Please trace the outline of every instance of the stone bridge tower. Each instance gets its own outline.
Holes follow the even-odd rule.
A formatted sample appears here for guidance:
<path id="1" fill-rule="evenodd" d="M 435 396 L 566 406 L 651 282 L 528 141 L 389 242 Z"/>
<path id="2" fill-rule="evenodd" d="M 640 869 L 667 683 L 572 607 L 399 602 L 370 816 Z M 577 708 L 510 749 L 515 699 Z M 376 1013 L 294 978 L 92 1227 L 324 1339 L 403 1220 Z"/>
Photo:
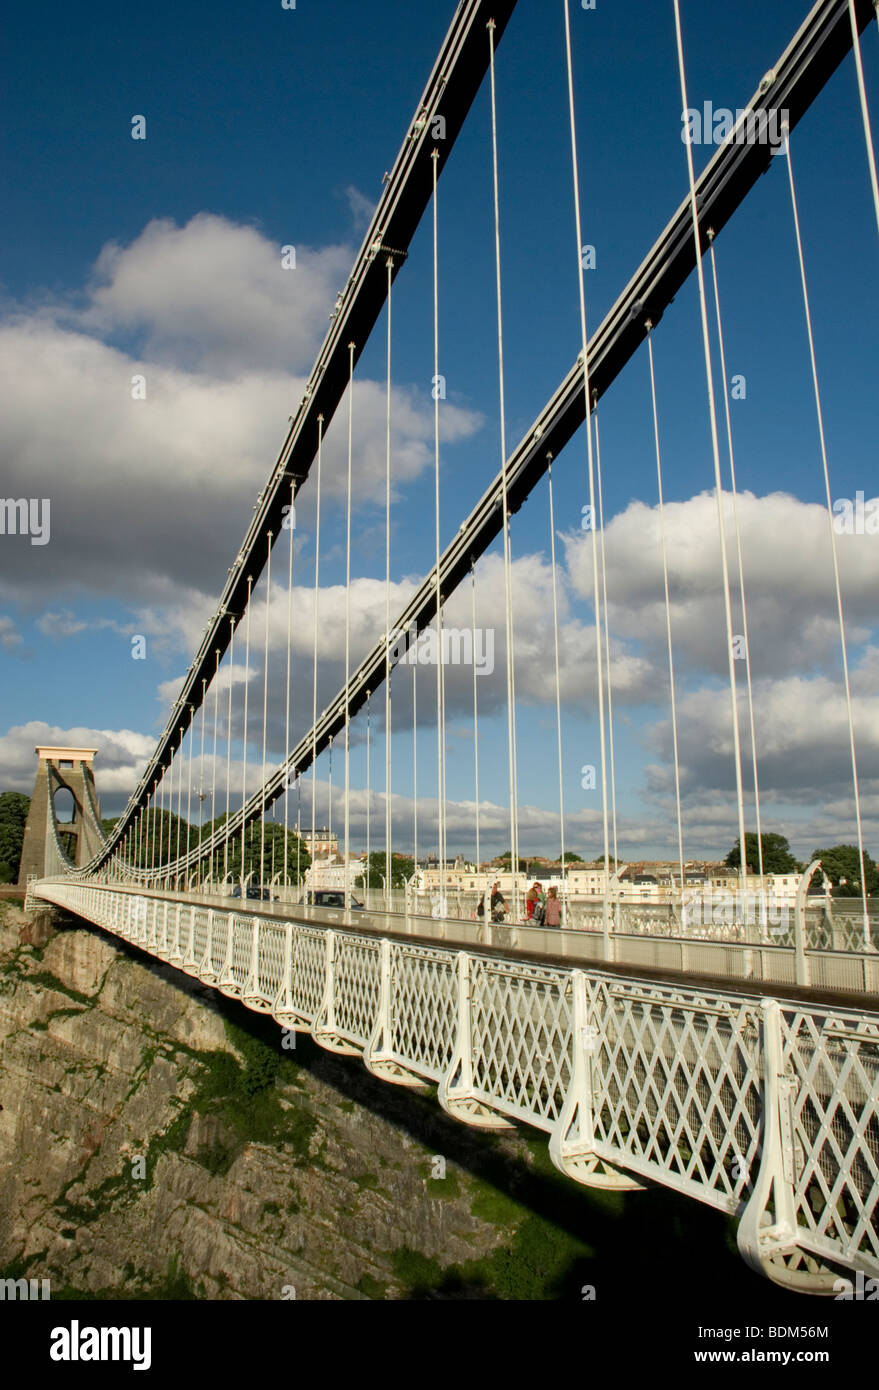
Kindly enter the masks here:
<path id="1" fill-rule="evenodd" d="M 97 749 L 39 746 L 35 748 L 38 758 L 38 768 L 24 835 L 18 884 L 24 888 L 30 875 L 45 876 L 61 872 L 68 866 L 82 867 L 96 854 L 104 839 L 99 806 L 92 768 Z M 67 790 L 73 798 L 73 813 L 71 819 L 61 819 L 56 811 L 55 798 L 61 790 Z M 62 836 L 73 836 L 73 843 L 68 851 Z"/>

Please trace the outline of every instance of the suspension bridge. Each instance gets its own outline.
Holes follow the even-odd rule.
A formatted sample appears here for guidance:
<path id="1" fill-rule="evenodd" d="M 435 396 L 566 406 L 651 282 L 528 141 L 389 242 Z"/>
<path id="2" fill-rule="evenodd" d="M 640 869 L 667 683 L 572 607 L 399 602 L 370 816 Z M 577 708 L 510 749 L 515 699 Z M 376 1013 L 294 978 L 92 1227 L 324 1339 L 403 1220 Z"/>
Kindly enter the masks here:
<path id="1" fill-rule="evenodd" d="M 436 1084 L 440 1105 L 465 1123 L 494 1130 L 522 1122 L 546 1133 L 553 1163 L 576 1182 L 623 1191 L 656 1182 L 738 1218 L 740 1253 L 758 1271 L 790 1289 L 827 1295 L 855 1271 L 879 1279 L 879 1116 L 879 961 L 868 901 L 857 733 L 815 326 L 796 177 L 797 127 L 837 70 L 847 71 L 865 139 L 859 153 L 879 228 L 879 191 L 861 41 L 879 42 L 879 19 L 871 0 L 818 0 L 697 174 L 691 132 L 680 146 L 687 193 L 599 325 L 589 328 L 577 111 L 576 51 L 567 0 L 561 61 L 570 118 L 575 361 L 522 437 L 510 447 L 505 393 L 500 135 L 496 58 L 516 0 L 462 0 L 454 15 L 276 460 L 163 732 L 123 813 L 105 837 L 87 750 L 40 749 L 44 784 L 36 872 L 26 873 L 28 904 L 54 903 L 338 1053 L 359 1056 L 372 1073 L 404 1088 Z M 827 581 L 835 603 L 862 899 L 848 915 L 807 893 L 821 866 L 810 863 L 786 921 L 774 927 L 765 906 L 758 744 L 722 304 L 720 235 L 767 172 L 786 182 L 808 358 L 831 560 Z M 742 849 L 734 912 L 721 923 L 688 917 L 671 550 L 665 528 L 661 410 L 655 367 L 666 309 L 692 275 L 698 288 L 697 338 L 704 365 L 728 673 L 734 792 L 729 809 Z M 543 487 L 549 500 L 555 725 L 543 754 L 550 782 L 558 764 L 558 820 L 565 866 L 561 645 L 553 474 L 566 465 L 582 470 L 592 586 L 594 686 L 581 695 L 598 725 L 603 891 L 581 902 L 561 884 L 558 926 L 527 920 L 521 882 L 514 518 Z M 646 361 L 656 472 L 678 875 L 665 905 L 627 904 L 621 895 L 615 763 L 614 664 L 605 546 L 599 402 L 635 358 Z M 489 89 L 499 414 L 498 472 L 444 545 L 440 519 L 458 495 L 443 486 L 440 332 L 440 179 L 482 84 Z M 400 607 L 392 604 L 392 300 L 422 219 L 432 232 L 434 564 Z M 498 543 L 505 601 L 494 631 L 504 675 L 511 899 L 506 922 L 491 921 L 481 844 L 478 580 Z M 387 352 L 384 623 L 366 634 L 352 611 L 352 527 L 357 527 L 356 368 L 373 334 Z M 346 434 L 344 683 L 328 701 L 319 701 L 321 518 L 325 437 L 335 419 Z M 467 637 L 472 666 L 474 874 L 470 889 L 453 880 L 448 851 L 446 690 L 448 641 Z M 435 891 L 393 888 L 394 841 L 418 855 L 418 676 L 436 728 L 434 813 L 420 834 L 435 856 Z M 342 831 L 344 907 L 318 906 L 288 862 L 288 834 L 315 834 L 323 814 Z M 311 670 L 292 670 L 293 626 L 304 621 L 294 582 L 296 505 L 301 496 L 315 505 Z M 353 895 L 352 818 L 365 811 L 367 846 L 384 850 L 387 878 Z M 274 744 L 269 670 L 273 623 L 285 623 L 284 750 Z M 78 774 L 76 850 L 54 804 L 68 764 Z M 682 112 L 691 112 L 681 0 L 670 0 Z M 414 785 L 412 837 L 401 837 L 393 796 Z M 402 690 L 411 703 L 410 754 L 401 760 L 398 707 Z M 448 605 L 469 592 L 471 625 L 452 630 Z M 759 863 L 746 863 L 746 824 L 755 818 Z M 365 782 L 359 786 L 351 749 L 365 748 Z M 279 807 L 283 806 L 282 864 L 275 866 Z M 744 642 L 744 682 L 736 667 L 736 641 Z M 760 909 L 745 910 L 756 877 Z"/>

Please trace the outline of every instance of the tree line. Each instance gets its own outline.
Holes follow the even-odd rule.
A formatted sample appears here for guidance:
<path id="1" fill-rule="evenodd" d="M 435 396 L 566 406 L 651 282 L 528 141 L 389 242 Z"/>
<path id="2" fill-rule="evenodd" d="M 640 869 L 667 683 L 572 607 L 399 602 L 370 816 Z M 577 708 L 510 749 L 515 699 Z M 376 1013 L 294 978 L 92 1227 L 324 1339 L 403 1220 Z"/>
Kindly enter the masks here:
<path id="1" fill-rule="evenodd" d="M 302 878 L 312 861 L 304 843 L 294 830 L 287 830 L 285 861 L 283 825 L 266 820 L 262 835 L 258 821 L 244 831 L 243 875 L 259 876 L 261 851 L 266 882 L 278 875 L 294 882 Z M 191 824 L 173 812 L 158 809 L 151 811 L 138 849 L 131 851 L 136 867 L 160 867 L 199 845 L 226 821 L 225 814 L 201 826 Z M 24 832 L 31 798 L 14 790 L 0 793 L 0 883 L 17 882 Z M 843 844 L 813 850 L 809 860 L 819 859 L 837 897 L 861 897 L 860 865 L 857 845 Z M 761 833 L 764 874 L 799 874 L 806 867 L 792 855 L 786 836 L 773 832 Z M 227 851 L 215 856 L 215 872 L 231 873 L 236 880 L 242 876 L 242 839 L 240 831 L 229 844 Z M 413 859 L 392 855 L 391 887 L 402 887 L 415 871 Z M 370 887 L 380 888 L 387 873 L 385 852 L 369 855 L 368 876 Z M 746 871 L 757 874 L 759 866 L 757 833 L 745 832 Z M 864 861 L 867 895 L 879 894 L 879 871 L 873 858 L 865 850 Z M 519 867 L 528 876 L 545 873 L 545 865 L 536 864 L 536 856 L 519 855 Z M 742 860 L 738 837 L 723 862 L 729 868 L 738 869 Z M 564 862 L 584 865 L 587 861 L 574 851 L 565 851 Z M 494 863 L 502 867 L 512 862 L 511 850 L 497 856 Z M 104 834 L 110 835 L 117 819 L 103 819 Z M 354 887 L 366 887 L 366 876 L 362 871 L 354 881 Z M 588 862 L 603 867 L 603 856 Z"/>
<path id="2" fill-rule="evenodd" d="M 225 814 L 201 826 L 194 825 L 170 811 L 156 810 L 150 812 L 137 846 L 132 842 L 128 860 L 138 868 L 161 867 L 197 846 L 224 823 Z M 288 831 L 286 839 L 286 865 L 284 851 L 284 826 L 267 820 L 262 836 L 258 822 L 247 827 L 244 834 L 243 875 L 259 877 L 261 854 L 266 882 L 278 874 L 294 882 L 303 877 L 312 860 L 303 841 L 293 830 Z M 17 883 L 26 821 L 31 799 L 18 791 L 0 792 L 0 883 Z M 227 851 L 215 855 L 215 872 L 230 873 L 237 880 L 242 876 L 242 837 L 240 831 L 229 844 Z M 109 836 L 119 818 L 104 818 L 101 823 L 105 836 Z"/>

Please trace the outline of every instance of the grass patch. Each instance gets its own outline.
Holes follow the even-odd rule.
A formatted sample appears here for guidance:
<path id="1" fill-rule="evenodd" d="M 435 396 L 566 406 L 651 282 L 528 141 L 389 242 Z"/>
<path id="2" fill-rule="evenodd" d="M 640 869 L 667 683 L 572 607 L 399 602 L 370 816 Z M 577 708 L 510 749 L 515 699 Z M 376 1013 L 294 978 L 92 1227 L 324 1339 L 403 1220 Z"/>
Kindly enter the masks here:
<path id="1" fill-rule="evenodd" d="M 360 1292 L 370 1299 L 375 1300 L 381 1300 L 385 1298 L 387 1289 L 387 1285 L 366 1272 L 358 1281 L 355 1287 Z"/>
<path id="2" fill-rule="evenodd" d="M 50 1022 L 60 1018 L 79 1016 L 90 1011 L 87 1007 L 67 1007 L 51 1011 L 47 1016 L 45 1027 Z"/>
<path id="3" fill-rule="evenodd" d="M 43 1250 L 26 1257 L 17 1257 L 4 1267 L 0 1267 L 0 1280 L 10 1279 L 15 1280 L 29 1277 L 28 1272 L 32 1265 L 45 1258 L 47 1251 Z"/>
<path id="4" fill-rule="evenodd" d="M 200 1150 L 195 1159 L 214 1174 L 225 1175 L 246 1142 L 292 1147 L 295 1162 L 306 1162 L 317 1120 L 304 1105 L 283 1105 L 279 1085 L 293 1083 L 299 1074 L 296 1064 L 267 1041 L 226 1020 L 225 1033 L 243 1060 L 224 1050 L 197 1053 L 186 1049 L 196 1064 L 195 1089 L 186 1107 L 166 1135 L 162 1149 L 183 1149 L 193 1113 L 217 1117 L 223 1128 L 223 1138 Z M 270 1036 L 276 1045 L 278 1036 L 276 1028 Z"/>
<path id="5" fill-rule="evenodd" d="M 238 1149 L 233 1145 L 229 1145 L 220 1140 L 214 1142 L 199 1149 L 194 1155 L 195 1161 L 214 1176 L 223 1176 L 227 1175 L 237 1155 Z"/>
<path id="6" fill-rule="evenodd" d="M 461 1186 L 456 1172 L 447 1170 L 447 1174 L 444 1179 L 428 1178 L 426 1182 L 426 1190 L 429 1196 L 440 1198 L 457 1198 L 461 1192 Z"/>
<path id="7" fill-rule="evenodd" d="M 370 1190 L 375 1191 L 380 1190 L 380 1181 L 377 1175 L 365 1172 L 358 1175 L 353 1176 L 352 1180 L 359 1190 Z"/>
<path id="8" fill-rule="evenodd" d="M 426 1257 L 420 1252 L 406 1247 L 401 1247 L 391 1253 L 390 1260 L 392 1272 L 399 1283 L 403 1285 L 412 1297 L 424 1297 L 436 1292 L 443 1279 L 443 1271 L 437 1260 Z"/>
<path id="9" fill-rule="evenodd" d="M 463 1300 L 544 1301 L 576 1296 L 581 1286 L 588 1281 L 588 1264 L 594 1253 L 588 1245 L 549 1221 L 530 1213 L 520 1224 L 508 1246 L 499 1248 L 483 1258 L 441 1268 L 437 1262 L 405 1248 L 394 1252 L 391 1258 L 393 1272 L 411 1299 L 436 1297 Z"/>
<path id="10" fill-rule="evenodd" d="M 88 996 L 70 987 L 57 977 L 46 970 L 32 973 L 27 977 L 29 982 L 62 994 L 83 1006 L 90 1008 L 94 1006 L 97 996 L 93 997 Z"/>
<path id="11" fill-rule="evenodd" d="M 471 1203 L 471 1214 L 477 1218 L 495 1226 L 508 1227 L 523 1219 L 527 1214 L 527 1209 L 505 1193 L 478 1178 L 473 1184 L 475 1190 Z"/>

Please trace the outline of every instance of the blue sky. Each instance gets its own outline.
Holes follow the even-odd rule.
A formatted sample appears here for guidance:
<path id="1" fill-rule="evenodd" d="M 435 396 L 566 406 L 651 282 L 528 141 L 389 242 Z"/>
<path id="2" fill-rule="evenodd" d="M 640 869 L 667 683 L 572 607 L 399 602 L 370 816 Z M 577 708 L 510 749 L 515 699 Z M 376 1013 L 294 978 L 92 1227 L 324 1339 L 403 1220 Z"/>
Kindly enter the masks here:
<path id="1" fill-rule="evenodd" d="M 37 739 L 93 731 L 105 809 L 120 809 L 166 717 L 168 701 L 210 614 L 358 246 L 451 17 L 452 5 L 233 4 L 16 10 L 4 32 L 6 232 L 1 269 L 3 366 L 14 408 L 0 436 L 7 495 L 52 497 L 51 545 L 0 537 L 0 784 L 30 790 Z M 753 643 L 765 826 L 789 834 L 799 852 L 854 833 L 827 524 L 784 160 L 777 159 L 717 242 L 729 369 L 748 380 L 733 417 Z M 579 329 L 561 3 L 520 0 L 497 56 L 508 444 L 515 444 L 576 357 Z M 686 192 L 672 4 L 598 2 L 594 12 L 572 7 L 585 240 L 597 249 L 587 277 L 589 325 L 596 327 Z M 657 329 L 656 349 L 679 682 L 685 725 L 685 849 L 690 857 L 725 853 L 736 833 L 717 546 L 703 494 L 713 483 L 695 281 L 687 283 Z M 834 497 L 876 492 L 875 395 L 879 257 L 852 58 L 847 59 L 793 139 Z M 600 405 L 616 716 L 617 799 L 624 855 L 673 854 L 676 837 L 669 802 L 668 679 L 656 538 L 656 478 L 645 354 L 640 352 Z M 441 529 L 444 543 L 499 469 L 488 86 L 481 92 L 440 184 L 441 369 L 444 374 Z M 391 569 L 402 600 L 433 557 L 431 237 L 425 221 L 394 289 L 395 483 Z M 545 486 L 515 519 L 522 849 L 557 851 L 559 835 Z M 600 851 L 599 797 L 580 788 L 580 766 L 598 760 L 586 547 L 578 522 L 586 491 L 583 431 L 555 465 L 556 517 L 564 608 L 564 778 L 568 845 L 590 855 Z M 743 106 L 807 12 L 798 0 L 730 6 L 682 4 L 691 105 Z M 357 640 L 373 637 L 383 575 L 383 318 L 359 365 L 355 409 Z M 879 724 L 874 627 L 878 536 L 840 538 L 869 849 L 879 847 Z M 331 435 L 322 561 L 322 702 L 337 689 L 344 552 L 344 402 Z M 451 673 L 448 768 L 451 849 L 473 847 L 473 737 L 469 672 Z M 483 844 L 507 846 L 503 678 L 479 682 Z M 314 558 L 313 481 L 298 505 L 294 730 L 307 728 L 311 714 L 310 599 Z M 402 681 L 395 697 L 395 845 L 411 846 L 411 715 Z M 436 768 L 432 670 L 419 675 L 419 819 L 429 842 Z M 481 624 L 503 626 L 499 564 L 489 555 L 477 575 Z M 273 596 L 270 686 L 274 711 L 281 706 L 285 596 Z M 383 820 L 381 707 L 373 716 L 373 843 Z M 879 111 L 879 37 L 874 26 L 861 40 L 871 108 Z M 364 723 L 357 721 L 351 782 L 364 785 Z M 365 843 L 365 797 L 354 802 L 355 846 Z M 129 401 L 133 372 L 146 374 L 147 400 Z M 133 633 L 147 635 L 148 660 L 130 659 Z M 297 271 L 280 271 L 282 245 L 297 246 Z M 276 759 L 284 749 L 283 710 L 271 724 Z M 147 140 L 130 139 L 132 115 L 146 116 Z M 249 700 L 261 709 L 261 656 Z M 279 544 L 272 578 L 287 576 Z M 249 763 L 262 737 L 251 723 Z"/>

